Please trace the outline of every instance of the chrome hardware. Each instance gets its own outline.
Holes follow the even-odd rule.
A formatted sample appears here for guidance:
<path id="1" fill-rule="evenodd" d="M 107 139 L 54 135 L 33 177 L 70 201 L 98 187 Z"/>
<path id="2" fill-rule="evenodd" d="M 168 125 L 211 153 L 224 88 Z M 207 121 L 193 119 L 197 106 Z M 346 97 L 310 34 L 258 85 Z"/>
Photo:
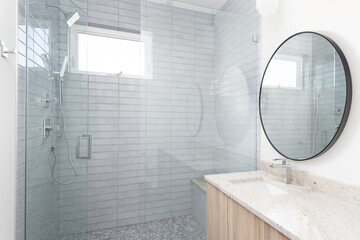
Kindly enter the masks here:
<path id="1" fill-rule="evenodd" d="M 43 102 L 45 108 L 48 108 L 49 106 L 50 100 L 51 102 L 50 94 L 48 93 L 44 93 Z"/>
<path id="2" fill-rule="evenodd" d="M 275 162 L 281 161 L 281 164 L 277 164 L 273 163 L 269 165 L 272 168 L 282 168 L 283 170 L 283 182 L 286 183 L 290 183 L 291 179 L 291 173 L 289 167 L 288 167 L 289 165 L 286 158 L 276 158 L 278 159 L 273 159 L 274 163 Z"/>
<path id="3" fill-rule="evenodd" d="M 36 103 L 40 103 L 42 104 L 44 108 L 48 108 L 51 102 L 52 103 L 56 103 L 59 101 L 55 98 L 51 98 L 50 94 L 48 93 L 44 93 L 42 97 L 36 97 L 31 100 Z"/>
<path id="4" fill-rule="evenodd" d="M 50 100 L 51 102 L 50 94 L 48 93 L 44 93 L 42 98 L 41 101 L 43 103 L 43 107 L 48 108 L 49 106 Z"/>
<path id="5" fill-rule="evenodd" d="M 51 78 L 52 80 L 56 80 L 56 81 L 61 79 L 60 76 L 60 72 L 52 72 L 51 74 Z"/>
<path id="6" fill-rule="evenodd" d="M 16 51 L 18 50 L 14 49 L 9 50 L 5 45 L 5 41 L 1 40 L 0 43 L 0 48 L 1 56 L 5 58 L 8 58 L 8 54 L 15 54 L 18 52 Z"/>

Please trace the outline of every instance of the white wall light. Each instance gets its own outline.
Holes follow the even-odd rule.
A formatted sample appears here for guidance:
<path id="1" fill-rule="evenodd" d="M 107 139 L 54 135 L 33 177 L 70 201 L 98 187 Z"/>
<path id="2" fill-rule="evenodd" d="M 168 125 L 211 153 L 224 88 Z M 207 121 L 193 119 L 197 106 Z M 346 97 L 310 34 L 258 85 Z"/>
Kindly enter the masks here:
<path id="1" fill-rule="evenodd" d="M 264 16 L 268 16 L 276 12 L 277 9 L 279 5 L 279 0 L 257 0 L 256 3 L 256 8 L 260 15 Z"/>

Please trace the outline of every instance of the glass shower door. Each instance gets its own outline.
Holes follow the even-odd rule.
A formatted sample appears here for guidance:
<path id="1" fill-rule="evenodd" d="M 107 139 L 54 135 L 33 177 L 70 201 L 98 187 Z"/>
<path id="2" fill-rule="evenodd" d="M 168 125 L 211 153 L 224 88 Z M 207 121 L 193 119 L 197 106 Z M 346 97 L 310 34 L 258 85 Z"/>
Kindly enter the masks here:
<path id="1" fill-rule="evenodd" d="M 26 124 L 25 197 L 25 239 L 30 240 L 48 239 L 53 240 L 65 234 L 84 232 L 86 224 L 86 181 L 87 159 L 89 152 L 90 141 L 88 137 L 87 120 L 88 97 L 87 84 L 87 76 L 69 73 L 69 47 L 70 29 L 73 23 L 87 25 L 87 16 L 83 11 L 70 1 L 53 1 L 26 1 L 26 70 Z"/>

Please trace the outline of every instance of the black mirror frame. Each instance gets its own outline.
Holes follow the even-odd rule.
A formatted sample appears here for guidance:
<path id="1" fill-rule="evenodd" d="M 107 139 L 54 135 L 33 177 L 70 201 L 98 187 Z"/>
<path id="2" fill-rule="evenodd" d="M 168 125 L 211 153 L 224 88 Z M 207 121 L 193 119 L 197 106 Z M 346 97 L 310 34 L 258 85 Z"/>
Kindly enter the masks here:
<path id="1" fill-rule="evenodd" d="M 305 32 L 300 32 L 293 35 L 289 37 L 283 42 L 280 45 L 275 51 L 268 62 L 263 74 L 259 92 L 259 101 L 258 105 L 261 124 L 266 137 L 271 145 L 279 154 L 288 159 L 298 161 L 303 161 L 312 159 L 318 157 L 323 154 L 331 148 L 336 142 L 340 136 L 344 129 L 348 119 L 350 113 L 352 98 L 352 85 L 351 74 L 348 63 L 346 59 L 344 54 L 340 48 L 333 40 L 328 37 L 323 35 L 316 32 L 308 31 L 303 31 Z M 291 158 L 287 156 L 282 153 L 274 146 L 269 137 L 265 129 L 262 117 L 261 110 L 261 97 L 264 78 L 268 67 L 271 61 L 280 48 L 289 40 L 294 37 L 301 34 L 305 34 L 306 33 L 315 34 L 327 40 L 335 49 L 339 56 L 341 60 L 345 75 L 346 87 L 346 99 L 345 103 L 344 112 L 338 129 L 331 140 L 328 144 L 323 150 L 311 157 L 302 159 Z"/>

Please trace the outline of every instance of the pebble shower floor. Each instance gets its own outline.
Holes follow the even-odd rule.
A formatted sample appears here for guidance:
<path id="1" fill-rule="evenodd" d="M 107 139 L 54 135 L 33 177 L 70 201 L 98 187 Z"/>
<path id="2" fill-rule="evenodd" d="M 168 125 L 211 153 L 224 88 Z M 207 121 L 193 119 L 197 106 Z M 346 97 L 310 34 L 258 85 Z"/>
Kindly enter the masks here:
<path id="1" fill-rule="evenodd" d="M 59 238 L 59 240 L 206 240 L 206 233 L 201 228 L 199 224 L 195 221 L 193 217 L 189 215 L 190 216 L 184 216 L 138 224 L 121 227 L 78 234 L 67 235 Z"/>

